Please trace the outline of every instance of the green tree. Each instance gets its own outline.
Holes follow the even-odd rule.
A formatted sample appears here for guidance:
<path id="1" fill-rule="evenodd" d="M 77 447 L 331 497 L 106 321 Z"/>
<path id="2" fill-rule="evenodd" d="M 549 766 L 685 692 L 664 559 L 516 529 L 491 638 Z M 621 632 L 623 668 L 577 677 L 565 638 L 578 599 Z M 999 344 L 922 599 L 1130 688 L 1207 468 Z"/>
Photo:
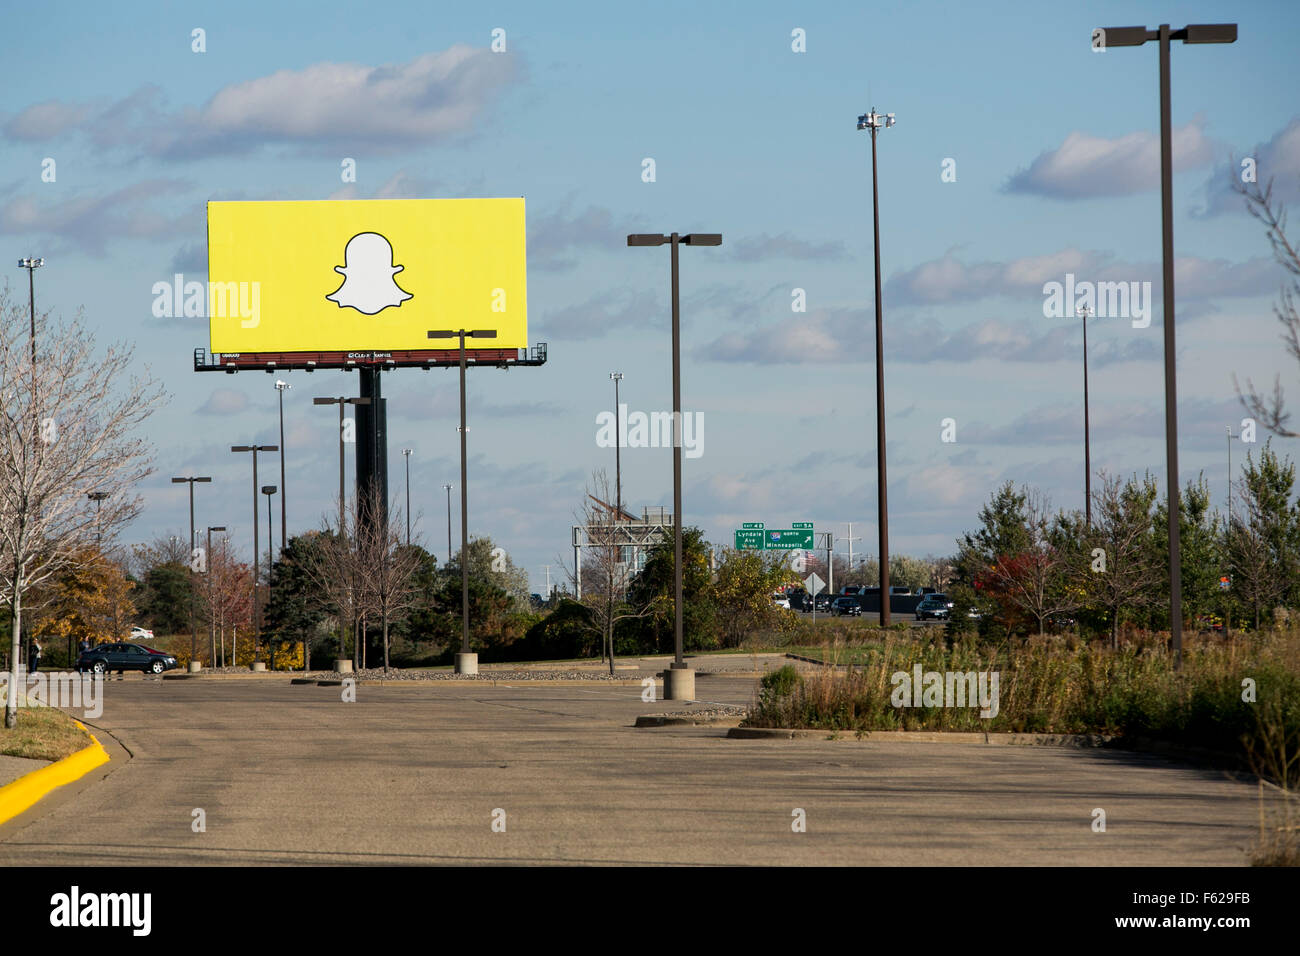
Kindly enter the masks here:
<path id="1" fill-rule="evenodd" d="M 1298 597 L 1296 579 L 1300 571 L 1300 508 L 1292 501 L 1296 468 L 1289 458 L 1283 462 L 1266 442 L 1257 465 L 1249 452 L 1237 490 L 1239 508 L 1235 511 L 1228 536 L 1229 563 L 1233 571 L 1233 588 L 1253 615 L 1256 628 L 1260 626 L 1262 615 L 1278 602 L 1294 600 Z"/>
<path id="2" fill-rule="evenodd" d="M 662 653 L 673 650 L 675 624 L 674 595 L 675 548 L 672 537 L 666 537 L 664 541 L 650 548 L 644 568 L 633 579 L 629 588 L 629 602 L 636 606 L 651 608 L 651 612 L 639 622 L 644 643 Z M 717 646 L 717 608 L 711 594 L 711 576 L 709 568 L 709 546 L 698 527 L 683 528 L 683 648 L 695 649 L 709 648 Z"/>
<path id="3" fill-rule="evenodd" d="M 1023 489 L 1017 490 L 1013 482 L 1007 481 L 991 495 L 989 502 L 982 507 L 979 515 L 980 527 L 972 533 L 965 533 L 957 540 L 958 552 L 950 596 L 953 600 L 952 625 L 956 630 L 967 626 L 970 612 L 977 614 L 981 633 L 988 635 L 996 624 L 1008 630 L 1016 625 L 1014 610 L 999 598 L 999 589 L 990 576 L 997 570 L 999 557 L 1008 558 L 1023 553 L 1029 546 L 1027 502 L 1029 493 Z"/>
<path id="4" fill-rule="evenodd" d="M 189 631 L 189 611 L 194 577 L 188 565 L 177 562 L 168 561 L 149 568 L 145 573 L 142 590 L 137 605 L 152 629 L 158 634 L 177 634 Z"/>
<path id="5" fill-rule="evenodd" d="M 1193 621 L 1221 607 L 1218 582 L 1225 565 L 1223 549 L 1223 531 L 1219 514 L 1210 510 L 1211 498 L 1208 485 L 1201 474 L 1196 481 L 1189 480 L 1180 498 L 1180 571 L 1183 619 Z M 1169 628 L 1169 597 L 1168 498 L 1166 494 L 1157 504 L 1153 517 L 1153 544 L 1161 572 L 1158 578 L 1157 601 L 1153 603 L 1152 626 L 1157 630 Z"/>
<path id="6" fill-rule="evenodd" d="M 1112 646 L 1118 646 L 1119 625 L 1124 613 L 1151 607 L 1159 601 L 1159 583 L 1162 579 L 1160 558 L 1156 549 L 1153 510 L 1158 494 L 1155 480 L 1147 473 L 1141 481 L 1134 476 L 1124 482 L 1103 474 L 1099 486 L 1093 493 L 1093 526 L 1083 534 L 1083 544 L 1074 567 L 1074 580 L 1087 596 L 1087 604 L 1100 610 L 1109 626 Z"/>
<path id="7" fill-rule="evenodd" d="M 310 649 L 312 641 L 326 617 L 326 605 L 320 598 L 319 588 L 310 571 L 311 562 L 319 560 L 316 551 L 320 547 L 319 532 L 312 531 L 292 538 L 273 565 L 270 577 L 270 599 L 265 610 L 265 627 L 268 641 L 297 640 L 304 644 L 304 671 L 310 670 Z"/>
<path id="8" fill-rule="evenodd" d="M 728 549 L 724 553 L 712 586 L 712 597 L 717 607 L 718 628 L 724 647 L 738 647 L 747 635 L 760 630 L 778 630 L 786 623 L 793 624 L 794 617 L 773 605 L 771 594 L 783 585 L 797 580 L 797 576 L 782 559 L 783 555 L 772 556 L 770 552 L 751 550 L 736 551 Z"/>

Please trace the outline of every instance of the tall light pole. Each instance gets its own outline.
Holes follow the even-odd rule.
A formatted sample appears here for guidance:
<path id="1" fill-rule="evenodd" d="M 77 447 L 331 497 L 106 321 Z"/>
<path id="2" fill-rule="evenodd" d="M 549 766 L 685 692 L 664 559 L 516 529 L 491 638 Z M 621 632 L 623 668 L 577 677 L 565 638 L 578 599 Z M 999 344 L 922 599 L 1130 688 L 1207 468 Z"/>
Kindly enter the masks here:
<path id="1" fill-rule="evenodd" d="M 87 494 L 87 498 L 95 502 L 96 506 L 97 546 L 102 549 L 102 522 L 100 516 L 102 501 L 109 497 L 108 492 L 98 491 L 94 491 Z"/>
<path id="2" fill-rule="evenodd" d="M 28 269 L 29 275 L 30 338 L 31 360 L 34 369 L 36 361 L 34 287 L 34 281 L 33 274 L 35 269 L 42 267 L 45 263 L 44 258 L 32 257 L 26 257 L 18 260 L 18 267 Z"/>
<path id="3" fill-rule="evenodd" d="M 686 666 L 683 657 L 683 555 L 681 465 L 682 437 L 680 373 L 679 245 L 706 246 L 721 246 L 722 234 L 693 233 L 682 236 L 675 232 L 669 235 L 655 234 L 628 234 L 627 241 L 628 247 L 658 246 L 670 243 L 671 253 L 672 371 L 673 414 L 674 552 L 675 557 L 674 580 L 674 605 L 675 659 L 664 675 L 665 699 L 695 699 L 694 671 Z"/>
<path id="4" fill-rule="evenodd" d="M 274 385 L 278 392 L 279 408 L 280 442 L 280 459 L 281 481 L 280 485 L 281 501 L 282 549 L 287 546 L 287 502 L 285 474 L 285 453 L 283 399 L 284 391 L 293 387 L 292 385 L 281 380 L 277 380 Z"/>
<path id="5" fill-rule="evenodd" d="M 1103 50 L 1113 47 L 1139 46 L 1150 40 L 1159 42 L 1159 81 L 1161 122 L 1161 176 L 1164 370 L 1165 384 L 1168 514 L 1171 638 L 1175 669 L 1182 669 L 1182 621 L 1180 535 L 1180 496 L 1177 443 L 1175 316 L 1170 55 L 1171 41 L 1176 39 L 1188 44 L 1233 43 L 1237 38 L 1236 23 L 1188 25 L 1178 31 L 1163 23 L 1155 32 L 1143 27 L 1105 28 L 1092 34 L 1094 47 Z"/>
<path id="6" fill-rule="evenodd" d="M 444 338 L 459 337 L 461 486 L 462 526 L 461 574 L 462 578 L 462 650 L 456 657 L 455 672 L 462 674 L 477 674 L 477 655 L 470 652 L 469 641 L 467 504 L 466 385 L 466 358 L 465 337 L 488 338 L 497 338 L 497 330 L 428 330 L 427 338 Z"/>
<path id="7" fill-rule="evenodd" d="M 271 586 L 270 582 L 273 569 L 274 554 L 273 537 L 272 504 L 272 498 L 278 489 L 276 485 L 263 485 L 260 489 L 261 493 L 266 496 L 268 513 L 268 569 L 267 603 L 268 607 L 271 597 Z"/>
<path id="8" fill-rule="evenodd" d="M 258 600 L 259 596 L 258 573 L 260 565 L 259 549 L 260 545 L 260 532 L 258 518 L 257 496 L 259 488 L 257 477 L 257 456 L 259 451 L 279 451 L 279 445 L 258 445 L 245 445 L 231 446 L 232 453 L 252 452 L 253 502 L 253 530 L 254 534 L 253 545 L 253 597 L 252 614 L 255 633 L 255 648 L 260 654 L 261 624 Z"/>
<path id="9" fill-rule="evenodd" d="M 869 113 L 858 116 L 857 130 L 869 130 L 871 137 L 874 246 L 876 379 L 878 477 L 878 521 L 880 581 L 880 626 L 889 626 L 891 620 L 889 570 L 886 447 L 884 404 L 883 352 L 883 322 L 877 163 L 877 136 L 880 129 L 895 126 L 895 113 L 878 114 L 873 107 Z"/>
<path id="10" fill-rule="evenodd" d="M 619 384 L 623 377 L 623 373 L 616 371 L 610 373 L 610 379 L 614 381 L 615 403 L 616 471 L 616 520 L 622 521 L 621 482 L 621 407 L 619 403 Z"/>
<path id="11" fill-rule="evenodd" d="M 197 658 L 197 638 L 195 621 L 194 598 L 194 563 L 195 541 L 194 508 L 194 483 L 208 483 L 212 481 L 211 477 L 205 476 L 200 477 L 190 476 L 188 477 L 175 477 L 171 479 L 172 483 L 188 483 L 189 489 L 190 564 L 191 580 L 190 594 L 191 664 L 190 670 L 195 670 L 193 665 Z"/>
<path id="12" fill-rule="evenodd" d="M 447 563 L 450 564 L 452 557 L 452 541 L 451 518 L 451 499 L 450 495 L 453 485 L 449 483 L 442 485 L 447 494 L 447 532 L 448 540 Z"/>
<path id="13" fill-rule="evenodd" d="M 345 477 L 344 406 L 348 404 L 355 405 L 370 405 L 371 399 L 367 397 L 349 398 L 341 397 L 313 397 L 313 405 L 338 405 L 339 413 L 339 535 L 343 536 L 345 529 Z"/>
<path id="14" fill-rule="evenodd" d="M 207 538 L 204 567 L 207 582 L 208 602 L 208 610 L 210 633 L 210 651 L 212 666 L 217 667 L 215 627 L 215 616 L 213 612 L 212 583 L 212 572 L 211 563 L 212 559 L 211 536 L 213 531 L 226 531 L 225 526 L 207 526 L 206 531 Z"/>
<path id="15" fill-rule="evenodd" d="M 410 547 L 411 533 L 410 498 L 409 465 L 409 459 L 414 449 L 408 448 L 403 448 L 402 453 L 405 459 L 406 502 L 406 545 Z"/>
<path id="16" fill-rule="evenodd" d="M 1090 480 L 1091 476 L 1090 457 L 1089 385 L 1088 379 L 1087 348 L 1087 321 L 1090 311 L 1086 306 L 1077 310 L 1077 314 L 1082 318 L 1083 338 L 1083 363 L 1085 438 L 1085 511 L 1087 527 L 1091 528 L 1091 503 Z"/>

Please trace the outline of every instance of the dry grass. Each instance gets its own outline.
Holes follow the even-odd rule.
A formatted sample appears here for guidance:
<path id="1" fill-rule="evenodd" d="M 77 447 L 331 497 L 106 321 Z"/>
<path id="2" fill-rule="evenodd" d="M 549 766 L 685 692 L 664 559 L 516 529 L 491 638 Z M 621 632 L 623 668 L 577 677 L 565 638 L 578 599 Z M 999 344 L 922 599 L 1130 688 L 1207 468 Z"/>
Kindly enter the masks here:
<path id="1" fill-rule="evenodd" d="M 88 746 L 91 742 L 89 734 L 78 728 L 71 717 L 59 710 L 47 707 L 20 707 L 17 712 L 17 723 L 14 729 L 6 729 L 0 726 L 0 754 L 28 758 L 58 761 Z"/>

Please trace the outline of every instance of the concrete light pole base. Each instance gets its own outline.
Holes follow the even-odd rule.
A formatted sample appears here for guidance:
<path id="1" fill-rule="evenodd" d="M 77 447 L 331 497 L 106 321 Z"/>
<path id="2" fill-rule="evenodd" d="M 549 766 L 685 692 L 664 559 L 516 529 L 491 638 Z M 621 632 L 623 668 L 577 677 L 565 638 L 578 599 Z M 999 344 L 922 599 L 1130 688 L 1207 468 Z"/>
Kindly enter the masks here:
<path id="1" fill-rule="evenodd" d="M 457 653 L 455 657 L 454 673 L 458 674 L 473 675 L 478 675 L 478 657 L 476 653 Z"/>
<path id="2" fill-rule="evenodd" d="M 266 662 L 254 662 L 251 666 L 252 672 L 265 672 L 267 669 Z"/>
<path id="3" fill-rule="evenodd" d="M 695 670 L 688 667 L 679 668 L 671 666 L 663 671 L 665 700 L 695 700 Z"/>
<path id="4" fill-rule="evenodd" d="M 200 671 L 202 667 L 202 665 L 200 661 L 191 660 L 188 664 L 188 673 L 196 673 Z"/>
<path id="5" fill-rule="evenodd" d="M 353 662 L 349 659 L 336 659 L 334 663 L 334 671 L 337 673 L 353 673 Z"/>

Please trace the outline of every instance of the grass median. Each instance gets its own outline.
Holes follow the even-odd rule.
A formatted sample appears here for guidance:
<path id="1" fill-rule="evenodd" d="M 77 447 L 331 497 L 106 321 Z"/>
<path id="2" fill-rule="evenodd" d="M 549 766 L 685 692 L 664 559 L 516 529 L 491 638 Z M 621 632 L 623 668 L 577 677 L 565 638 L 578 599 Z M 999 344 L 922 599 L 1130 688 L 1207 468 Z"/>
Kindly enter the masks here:
<path id="1" fill-rule="evenodd" d="M 90 745 L 92 741 L 89 734 L 78 727 L 71 717 L 59 710 L 47 707 L 20 707 L 17 711 L 17 722 L 13 729 L 0 728 L 0 755 L 55 761 L 65 758 Z"/>

